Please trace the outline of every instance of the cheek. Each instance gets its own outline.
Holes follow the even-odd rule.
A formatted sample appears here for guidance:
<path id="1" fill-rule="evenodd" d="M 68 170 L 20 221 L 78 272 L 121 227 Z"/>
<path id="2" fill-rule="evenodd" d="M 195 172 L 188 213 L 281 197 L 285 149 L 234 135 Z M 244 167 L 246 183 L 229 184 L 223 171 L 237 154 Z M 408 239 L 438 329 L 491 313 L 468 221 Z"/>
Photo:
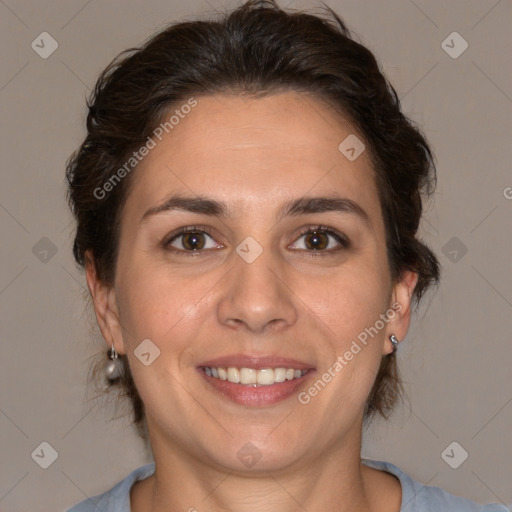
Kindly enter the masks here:
<path id="1" fill-rule="evenodd" d="M 175 272 L 173 276 L 163 267 L 155 268 L 145 264 L 142 272 L 136 272 L 134 266 L 130 275 L 119 276 L 120 288 L 119 292 L 122 299 L 119 313 L 123 324 L 123 335 L 133 377 L 140 395 L 148 411 L 159 411 L 165 405 L 179 411 L 189 399 L 186 386 L 181 377 L 184 370 L 189 371 L 188 365 L 194 354 L 196 341 L 201 338 L 200 333 L 204 318 L 205 310 L 214 306 L 208 304 L 208 292 L 216 281 L 205 276 L 199 279 L 178 277 Z M 138 347 L 148 338 L 157 348 L 150 344 L 149 348 L 151 363 L 146 365 L 136 356 L 142 352 Z M 153 360 L 153 352 L 159 355 Z"/>
<path id="2" fill-rule="evenodd" d="M 198 277 L 181 277 L 178 272 L 171 272 L 164 266 L 154 267 L 150 264 L 140 265 L 140 272 L 133 267 L 132 272 L 119 277 L 119 282 L 123 283 L 119 288 L 121 300 L 120 315 L 128 343 L 132 348 L 144 339 L 148 338 L 154 342 L 159 348 L 163 349 L 171 344 L 175 348 L 187 341 L 177 334 L 186 326 L 189 337 L 194 335 L 193 328 L 194 322 L 208 303 L 208 292 L 213 286 L 216 280 L 205 275 Z"/>
<path id="3" fill-rule="evenodd" d="M 323 346 L 323 365 L 318 377 L 326 384 L 327 392 L 318 392 L 319 404 L 323 403 L 327 410 L 336 411 L 340 403 L 354 410 L 362 407 L 374 381 L 382 356 L 382 341 L 384 337 L 386 323 L 381 321 L 381 317 L 388 309 L 387 281 L 383 280 L 377 266 L 356 265 L 347 267 L 312 287 L 311 283 L 302 281 L 298 294 L 316 318 L 316 327 L 325 333 L 327 343 Z M 342 418 L 347 409 L 341 408 L 339 421 L 346 421 Z M 318 389 L 322 389 L 323 384 L 319 382 Z"/>
<path id="4" fill-rule="evenodd" d="M 329 274 L 313 281 L 303 277 L 297 281 L 297 294 L 321 322 L 328 327 L 327 332 L 339 352 L 343 350 L 348 342 L 357 337 L 360 332 L 373 325 L 387 309 L 390 287 L 387 273 L 375 259 L 369 265 L 361 260 L 348 264 Z"/>

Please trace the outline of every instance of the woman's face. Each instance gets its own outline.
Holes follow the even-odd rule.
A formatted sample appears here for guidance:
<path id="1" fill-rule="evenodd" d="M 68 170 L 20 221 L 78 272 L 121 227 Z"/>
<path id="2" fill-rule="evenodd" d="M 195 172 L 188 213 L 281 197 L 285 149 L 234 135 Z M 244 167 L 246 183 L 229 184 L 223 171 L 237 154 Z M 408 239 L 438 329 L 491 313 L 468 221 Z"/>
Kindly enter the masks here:
<path id="1" fill-rule="evenodd" d="M 256 99 L 217 95 L 196 98 L 197 103 L 144 157 L 135 173 L 122 218 L 115 284 L 111 289 L 95 283 L 98 319 L 106 340 L 127 355 L 138 390 L 145 405 L 153 451 L 172 450 L 195 457 L 204 464 L 236 470 L 263 471 L 305 464 L 342 446 L 357 449 L 364 407 L 383 355 L 391 352 L 390 333 L 402 339 L 408 329 L 410 296 L 415 283 L 414 275 L 395 285 L 391 282 L 386 253 L 384 225 L 368 152 L 348 142 L 338 147 L 355 130 L 323 103 L 309 95 L 291 92 Z M 284 380 L 270 385 L 234 384 L 241 367 L 244 381 L 256 378 L 260 383 Z M 225 368 L 230 380 L 210 375 L 205 367 Z M 279 369 L 309 370 L 300 378 Z M 94 289 L 94 273 L 88 268 L 89 285 Z M 178 234 L 185 227 L 193 233 Z"/>

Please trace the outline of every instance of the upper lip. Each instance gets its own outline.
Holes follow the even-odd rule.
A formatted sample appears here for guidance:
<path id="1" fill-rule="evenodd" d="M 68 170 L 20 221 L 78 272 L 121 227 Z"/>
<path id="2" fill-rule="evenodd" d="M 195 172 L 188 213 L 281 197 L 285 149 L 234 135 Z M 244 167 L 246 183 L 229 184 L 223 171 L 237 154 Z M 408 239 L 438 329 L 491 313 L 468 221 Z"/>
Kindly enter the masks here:
<path id="1" fill-rule="evenodd" d="M 238 354 L 233 354 L 235 355 L 224 356 L 202 362 L 197 366 L 202 367 L 212 367 L 216 368 L 220 367 L 229 368 L 227 367 L 242 368 L 262 369 L 267 368 L 291 368 L 299 370 L 306 370 L 315 368 L 312 364 L 291 358 L 276 356 L 262 356 Z"/>

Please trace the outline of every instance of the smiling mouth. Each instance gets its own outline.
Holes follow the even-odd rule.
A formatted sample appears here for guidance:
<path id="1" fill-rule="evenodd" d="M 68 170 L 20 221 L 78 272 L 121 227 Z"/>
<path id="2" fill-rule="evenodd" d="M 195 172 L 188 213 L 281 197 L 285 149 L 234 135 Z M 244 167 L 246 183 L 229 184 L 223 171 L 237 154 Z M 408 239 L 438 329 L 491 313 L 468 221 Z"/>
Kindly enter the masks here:
<path id="1" fill-rule="evenodd" d="M 302 378 L 308 371 L 298 369 L 282 367 L 257 369 L 245 367 L 216 367 L 204 366 L 200 369 L 209 376 L 222 381 L 227 381 L 231 383 L 254 387 L 265 386 L 269 386 L 277 383 L 281 383 Z"/>

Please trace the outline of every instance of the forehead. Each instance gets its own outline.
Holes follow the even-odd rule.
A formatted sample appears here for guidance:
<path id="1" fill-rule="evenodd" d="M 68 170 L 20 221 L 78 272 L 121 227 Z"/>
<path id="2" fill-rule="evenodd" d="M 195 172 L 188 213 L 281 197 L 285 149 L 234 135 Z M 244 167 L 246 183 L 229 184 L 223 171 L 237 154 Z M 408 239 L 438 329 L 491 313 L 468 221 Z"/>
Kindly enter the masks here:
<path id="1" fill-rule="evenodd" d="M 134 173 L 132 186 L 126 207 L 126 215 L 140 220 L 147 208 L 154 206 L 171 193 L 214 196 L 229 205 L 235 213 L 257 208 L 269 211 L 279 206 L 284 198 L 294 198 L 306 195 L 323 195 L 336 193 L 364 205 L 370 215 L 380 215 L 371 162 L 367 151 L 363 151 L 354 161 L 349 160 L 338 146 L 349 137 L 362 138 L 347 121 L 327 104 L 309 94 L 296 92 L 287 92 L 256 99 L 232 95 L 196 96 L 197 104 L 185 114 L 175 116 L 169 133 L 164 132 L 160 140 L 156 139 L 156 145 L 142 160 Z M 170 110 L 167 119 L 181 108 L 178 104 Z"/>

